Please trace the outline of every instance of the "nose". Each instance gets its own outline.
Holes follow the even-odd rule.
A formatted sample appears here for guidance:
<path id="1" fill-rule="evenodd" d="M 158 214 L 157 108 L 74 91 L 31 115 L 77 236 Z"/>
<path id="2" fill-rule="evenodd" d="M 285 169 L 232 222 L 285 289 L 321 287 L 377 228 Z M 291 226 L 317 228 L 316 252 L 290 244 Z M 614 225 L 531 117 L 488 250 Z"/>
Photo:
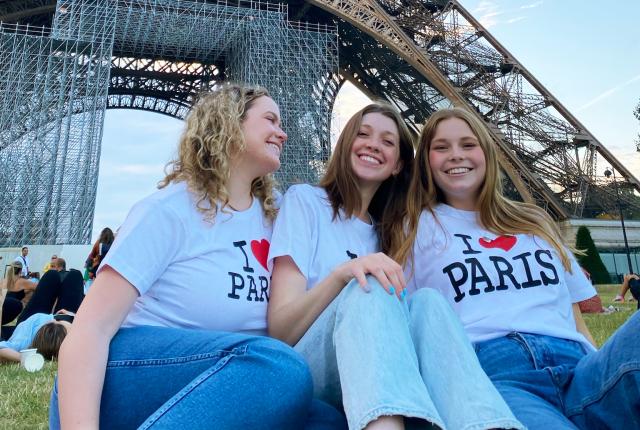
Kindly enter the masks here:
<path id="1" fill-rule="evenodd" d="M 380 142 L 379 139 L 368 139 L 366 145 L 367 149 L 371 150 L 376 153 L 380 151 L 379 146 L 380 146 Z"/>
<path id="2" fill-rule="evenodd" d="M 278 127 L 276 132 L 276 136 L 280 139 L 282 143 L 286 142 L 288 138 L 287 134 L 284 131 L 281 127 Z"/>
<path id="3" fill-rule="evenodd" d="M 450 159 L 454 160 L 458 160 L 464 158 L 464 153 L 462 149 L 462 148 L 457 145 L 453 145 L 450 152 L 449 157 Z"/>

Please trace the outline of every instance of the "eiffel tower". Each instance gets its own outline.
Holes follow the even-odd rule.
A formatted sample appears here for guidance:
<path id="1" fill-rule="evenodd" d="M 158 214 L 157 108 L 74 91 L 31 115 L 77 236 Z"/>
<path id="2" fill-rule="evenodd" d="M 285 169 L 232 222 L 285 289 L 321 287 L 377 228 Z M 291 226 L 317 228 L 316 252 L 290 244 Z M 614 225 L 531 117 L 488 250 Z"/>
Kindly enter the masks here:
<path id="1" fill-rule="evenodd" d="M 310 134 L 297 133 L 290 142 L 312 148 L 294 153 L 284 165 L 300 163 L 281 174 L 280 181 L 285 184 L 298 180 L 315 181 L 329 153 L 328 146 L 330 113 L 340 88 L 347 80 L 371 98 L 385 99 L 399 109 L 408 125 L 417 131 L 434 110 L 452 105 L 465 107 L 475 113 L 487 126 L 500 147 L 502 167 L 510 196 L 543 206 L 555 219 L 590 218 L 603 213 L 615 213 L 617 188 L 624 207 L 640 214 L 640 182 L 528 71 L 457 0 L 297 0 L 268 2 L 247 0 L 110 0 L 120 12 L 113 16 L 98 6 L 102 0 L 10 0 L 0 3 L 1 36 L 15 44 L 0 46 L 0 61 L 15 64 L 27 51 L 18 52 L 15 34 L 38 34 L 41 40 L 51 40 L 47 53 L 54 57 L 62 52 L 90 56 L 103 80 L 86 87 L 104 86 L 104 92 L 58 105 L 69 109 L 62 114 L 49 111 L 49 120 L 93 111 L 98 113 L 83 121 L 92 124 L 82 138 L 91 142 L 88 158 L 75 158 L 92 167 L 82 176 L 59 182 L 59 190 L 70 190 L 68 200 L 76 202 L 76 206 L 54 201 L 54 189 L 36 193 L 29 218 L 0 212 L 0 244 L 88 242 L 95 199 L 95 184 L 86 178 L 96 175 L 104 109 L 127 108 L 151 111 L 182 118 L 198 92 L 229 78 L 265 84 L 303 130 L 311 129 Z M 303 97 L 287 98 L 286 77 L 265 79 L 258 66 L 250 64 L 249 52 L 255 52 L 260 61 L 269 61 L 261 31 L 283 38 L 282 47 L 293 43 L 298 49 L 287 53 L 273 66 L 303 71 L 304 81 L 296 84 Z M 10 145 L 7 123 L 1 121 L 8 97 L 0 93 L 0 187 L 8 189 L 30 179 L 4 173 L 2 154 Z M 221 31 L 214 42 L 222 47 L 213 54 L 205 49 L 206 41 L 195 38 L 169 43 L 160 40 L 206 27 L 207 19 Z M 70 213 L 83 219 L 62 236 L 52 233 L 51 224 Z M 249 34 L 244 27 L 251 10 L 263 26 Z M 597 174 L 605 165 L 615 169 L 615 184 Z M 73 8 L 85 7 L 85 19 L 75 22 L 69 21 Z M 51 169 L 52 159 L 31 166 L 31 171 Z M 0 74 L 0 90 L 17 92 L 16 82 L 3 84 Z M 302 100 L 311 100 L 302 113 L 293 111 Z M 37 104 L 19 105 L 24 114 L 38 108 Z M 77 35 L 78 25 L 93 36 L 90 40 Z M 41 211 L 47 204 L 58 208 L 55 213 Z M 12 220 L 18 228 L 2 224 L 2 218 Z M 56 137 L 69 140 L 72 129 Z M 25 127 L 31 122 L 15 124 L 15 115 L 10 125 Z M 84 200 L 73 200 L 78 195 L 90 196 Z M 306 33 L 323 34 L 317 40 Z M 165 21 L 158 21 L 160 13 L 166 13 Z M 28 135 L 13 129 L 14 136 Z M 77 51 L 91 45 L 91 52 Z M 119 33 L 125 20 L 128 27 Z M 0 210 L 8 202 L 0 200 Z M 280 28 L 276 33 L 268 25 Z"/>

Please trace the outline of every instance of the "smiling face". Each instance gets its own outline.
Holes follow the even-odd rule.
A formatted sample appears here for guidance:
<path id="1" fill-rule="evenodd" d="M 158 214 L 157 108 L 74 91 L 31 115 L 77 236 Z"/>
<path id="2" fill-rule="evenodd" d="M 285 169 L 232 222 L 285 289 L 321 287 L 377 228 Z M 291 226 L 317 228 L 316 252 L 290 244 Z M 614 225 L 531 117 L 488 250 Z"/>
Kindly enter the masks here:
<path id="1" fill-rule="evenodd" d="M 244 165 L 251 169 L 254 177 L 259 177 L 276 171 L 280 166 L 280 155 L 287 137 L 286 133 L 282 130 L 279 107 L 270 97 L 262 96 L 255 100 L 245 114 L 245 118 L 241 125 L 245 143 L 245 149 L 241 155 Z"/>
<path id="2" fill-rule="evenodd" d="M 429 162 L 434 182 L 444 195 L 447 204 L 459 209 L 468 210 L 477 210 L 479 193 L 486 176 L 486 165 L 485 156 L 478 140 L 467 123 L 460 118 L 452 117 L 439 122 L 429 146 Z"/>
<path id="3" fill-rule="evenodd" d="M 359 129 L 351 147 L 350 158 L 353 172 L 361 186 L 370 186 L 377 187 L 392 175 L 398 173 L 401 168 L 399 144 L 400 139 L 398 129 L 393 119 L 376 112 L 364 115 Z"/>

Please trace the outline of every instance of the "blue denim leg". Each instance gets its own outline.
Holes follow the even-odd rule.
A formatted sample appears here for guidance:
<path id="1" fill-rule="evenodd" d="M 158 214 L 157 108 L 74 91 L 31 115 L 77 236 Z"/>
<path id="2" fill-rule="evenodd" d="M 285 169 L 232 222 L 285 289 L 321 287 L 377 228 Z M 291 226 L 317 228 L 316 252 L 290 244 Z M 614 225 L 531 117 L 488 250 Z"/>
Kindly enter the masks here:
<path id="1" fill-rule="evenodd" d="M 524 428 L 516 419 L 503 399 L 483 370 L 472 346 L 458 318 L 442 295 L 436 291 L 428 288 L 422 288 L 412 295 L 409 303 L 410 319 L 410 329 L 418 358 L 420 373 L 429 393 L 446 428 L 464 430 L 496 428 L 509 429 L 520 429 Z"/>
<path id="2" fill-rule="evenodd" d="M 312 385 L 308 369 L 301 357 L 283 343 L 269 338 L 230 333 L 151 327 L 121 328 L 111 342 L 101 403 L 100 426 L 106 428 L 174 429 L 178 428 L 201 429 L 209 428 L 224 429 L 298 429 L 305 428 L 311 403 Z M 58 399 L 52 399 L 52 411 Z"/>
<path id="3" fill-rule="evenodd" d="M 581 345 L 576 342 L 545 336 L 517 333 L 512 333 L 506 336 L 476 344 L 475 349 L 481 365 L 507 403 L 518 420 L 531 430 L 576 429 L 575 425 L 563 414 L 564 407 L 563 392 L 571 378 L 572 369 L 585 353 Z"/>
<path id="4" fill-rule="evenodd" d="M 386 415 L 398 415 L 417 418 L 434 423 L 440 427 L 444 426 L 421 379 L 416 356 L 408 326 L 408 311 L 404 302 L 387 293 L 373 278 L 368 277 L 372 292 L 365 293 L 355 281 L 351 282 L 318 318 L 295 347 L 308 361 L 313 378 L 316 396 L 338 407 L 343 403 L 350 429 L 361 429 L 374 419 Z"/>
<path id="5" fill-rule="evenodd" d="M 581 359 L 575 368 L 573 377 L 566 392 L 566 414 L 582 429 L 640 429 L 640 343 L 637 338 L 640 331 L 640 313 L 636 312 L 627 322 L 618 329 L 599 351 L 593 352 Z"/>

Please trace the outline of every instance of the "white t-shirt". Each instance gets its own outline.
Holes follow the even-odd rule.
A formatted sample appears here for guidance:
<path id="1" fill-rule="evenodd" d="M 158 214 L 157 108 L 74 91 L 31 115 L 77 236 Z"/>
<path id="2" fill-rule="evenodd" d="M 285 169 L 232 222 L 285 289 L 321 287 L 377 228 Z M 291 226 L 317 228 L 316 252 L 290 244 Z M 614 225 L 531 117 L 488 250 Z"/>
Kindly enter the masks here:
<path id="1" fill-rule="evenodd" d="M 138 291 L 140 295 L 123 323 L 124 327 L 147 325 L 266 334 L 266 311 L 269 295 L 270 271 L 267 260 L 272 229 L 271 223 L 264 217 L 259 200 L 255 197 L 250 208 L 240 212 L 224 209 L 232 213 L 218 212 L 213 224 L 204 220 L 203 215 L 196 208 L 196 201 L 185 182 L 172 184 L 137 203 L 130 211 L 100 269 L 110 266 L 131 283 Z"/>
<path id="2" fill-rule="evenodd" d="M 28 256 L 18 255 L 14 260 L 15 262 L 19 262 L 22 266 L 21 271 L 21 276 L 26 277 L 30 271 L 30 260 Z"/>
<path id="3" fill-rule="evenodd" d="M 460 318 L 472 342 L 478 342 L 503 336 L 511 332 L 520 332 L 546 335 L 579 341 L 590 349 L 594 349 L 583 335 L 577 332 L 571 304 L 595 296 L 596 291 L 585 276 L 571 253 L 572 273 L 566 272 L 556 251 L 551 245 L 540 237 L 522 234 L 511 236 L 498 236 L 480 227 L 476 220 L 476 212 L 463 211 L 440 203 L 435 209 L 437 221 L 427 209 L 421 214 L 416 241 L 413 247 L 415 272 L 411 278 L 411 259 L 405 272 L 409 280 L 408 292 L 412 294 L 416 289 L 427 287 L 439 290 L 448 300 Z"/>
<path id="4" fill-rule="evenodd" d="M 345 218 L 343 214 L 334 220 L 332 207 L 324 188 L 302 184 L 291 186 L 285 194 L 275 223 L 269 257 L 270 264 L 277 257 L 287 255 L 291 257 L 307 281 L 307 289 L 311 289 L 333 271 L 335 267 L 351 258 L 355 258 L 377 252 L 379 248 L 377 235 L 373 226 L 364 222 L 356 217 Z"/>

